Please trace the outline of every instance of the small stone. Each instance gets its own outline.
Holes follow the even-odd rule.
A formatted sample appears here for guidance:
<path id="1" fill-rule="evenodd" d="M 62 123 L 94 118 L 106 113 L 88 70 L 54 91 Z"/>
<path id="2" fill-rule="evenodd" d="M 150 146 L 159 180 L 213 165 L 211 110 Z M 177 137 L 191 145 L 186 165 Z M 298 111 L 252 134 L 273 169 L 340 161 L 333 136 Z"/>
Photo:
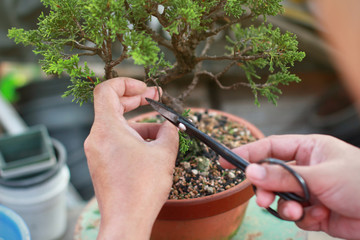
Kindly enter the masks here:
<path id="1" fill-rule="evenodd" d="M 192 169 L 191 172 L 195 175 L 197 175 L 199 173 L 197 169 Z"/>
<path id="2" fill-rule="evenodd" d="M 207 186 L 205 186 L 204 189 L 207 193 L 212 194 L 214 193 L 214 191 L 213 187 Z"/>
<path id="3" fill-rule="evenodd" d="M 230 171 L 230 173 L 229 171 L 227 176 L 231 179 L 234 179 L 236 177 L 234 173 Z"/>
<path id="4" fill-rule="evenodd" d="M 182 164 L 184 168 L 185 170 L 186 168 L 186 170 L 191 168 L 191 166 L 189 162 L 183 162 Z"/>
<path id="5" fill-rule="evenodd" d="M 173 177 L 173 182 L 175 182 L 175 183 L 179 181 L 180 177 L 176 175 Z"/>
<path id="6" fill-rule="evenodd" d="M 210 173 L 206 171 L 204 172 L 200 172 L 200 176 L 201 175 L 205 177 L 207 177 L 209 174 Z"/>
<path id="7" fill-rule="evenodd" d="M 207 158 L 200 156 L 201 157 L 197 157 L 196 159 L 198 167 L 197 167 L 200 172 L 207 172 L 209 170 L 210 164 L 210 160 Z"/>

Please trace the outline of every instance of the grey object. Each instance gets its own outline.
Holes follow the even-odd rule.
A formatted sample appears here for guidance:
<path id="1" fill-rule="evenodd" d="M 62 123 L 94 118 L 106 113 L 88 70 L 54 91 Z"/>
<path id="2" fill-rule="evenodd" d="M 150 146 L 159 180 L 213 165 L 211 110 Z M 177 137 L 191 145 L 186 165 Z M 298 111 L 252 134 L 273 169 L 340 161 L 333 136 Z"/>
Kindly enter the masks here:
<path id="1" fill-rule="evenodd" d="M 27 131 L 21 134 L 7 136 L 0 138 L 0 177 L 5 179 L 28 176 L 48 169 L 52 167 L 56 164 L 56 160 L 51 140 L 45 127 L 43 126 L 37 126 L 28 129 Z"/>
<path id="2" fill-rule="evenodd" d="M 78 104 L 73 103 L 71 98 L 62 98 L 61 96 L 71 81 L 67 78 L 61 79 L 56 78 L 52 79 L 35 81 L 17 90 L 21 99 L 17 102 L 17 108 L 20 114 L 27 125 L 32 126 L 40 124 L 44 124 L 47 128 L 51 137 L 60 141 L 64 146 L 67 152 L 67 165 L 70 171 L 70 180 L 72 184 L 84 200 L 88 200 L 92 198 L 94 194 L 93 186 L 87 164 L 87 162 L 83 147 L 83 143 L 89 133 L 94 118 L 93 106 L 90 102 L 80 107 Z"/>
<path id="3" fill-rule="evenodd" d="M 22 178 L 10 179 L 6 179 L 0 178 L 0 185 L 1 185 L 12 188 L 26 188 L 34 186 L 42 183 L 46 181 L 55 175 L 66 163 L 66 151 L 62 143 L 61 143 L 55 139 L 52 139 L 52 143 L 54 150 L 56 158 L 56 164 L 51 168 L 45 171 L 29 176 Z"/>
<path id="4" fill-rule="evenodd" d="M 27 127 L 26 123 L 22 120 L 18 114 L 8 102 L 3 98 L 1 92 L 0 94 L 0 113 L 1 111 L 0 118 L 0 123 L 4 129 L 5 129 L 8 134 L 18 134 L 23 132 L 26 131 Z"/>

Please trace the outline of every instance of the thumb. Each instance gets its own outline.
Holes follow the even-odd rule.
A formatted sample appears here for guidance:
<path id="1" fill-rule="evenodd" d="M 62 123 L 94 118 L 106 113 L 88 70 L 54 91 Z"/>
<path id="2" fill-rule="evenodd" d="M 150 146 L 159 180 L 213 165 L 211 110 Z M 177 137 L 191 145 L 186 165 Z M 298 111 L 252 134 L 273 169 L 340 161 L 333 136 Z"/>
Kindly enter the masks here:
<path id="1" fill-rule="evenodd" d="M 252 183 L 258 187 L 268 191 L 289 192 L 302 192 L 302 189 L 297 179 L 288 171 L 283 167 L 279 165 L 267 164 L 250 164 L 246 169 L 246 176 Z M 310 168 L 303 166 L 288 166 L 297 172 L 306 180 L 309 171 L 302 171 L 298 169 L 305 168 Z"/>
<path id="2" fill-rule="evenodd" d="M 167 121 L 165 121 L 160 128 L 157 134 L 156 139 L 154 142 L 157 144 L 160 144 L 169 149 L 172 151 L 177 152 L 178 150 L 179 138 L 178 129 L 171 123 Z"/>
<path id="3" fill-rule="evenodd" d="M 278 165 L 264 164 L 250 164 L 246 169 L 246 175 L 250 182 L 251 182 L 255 185 L 268 191 L 291 192 L 301 193 L 302 189 L 295 177 L 282 167 Z M 328 176 L 332 176 L 336 175 L 336 166 L 326 166 L 331 164 L 318 164 L 320 165 L 305 166 L 291 165 L 290 167 L 296 172 L 304 179 L 308 186 L 311 192 L 317 195 L 324 191 L 328 186 L 332 186 L 337 183 L 335 178 L 332 179 Z"/>

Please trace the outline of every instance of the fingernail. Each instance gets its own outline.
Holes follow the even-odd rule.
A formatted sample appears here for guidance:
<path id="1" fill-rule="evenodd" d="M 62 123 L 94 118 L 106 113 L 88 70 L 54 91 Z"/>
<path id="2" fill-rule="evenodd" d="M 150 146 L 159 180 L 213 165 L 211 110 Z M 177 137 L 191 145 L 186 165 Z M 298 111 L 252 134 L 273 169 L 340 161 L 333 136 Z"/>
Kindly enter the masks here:
<path id="1" fill-rule="evenodd" d="M 258 164 L 254 164 L 250 165 L 247 173 L 254 179 L 259 180 L 264 180 L 266 177 L 266 169 L 262 166 Z"/>

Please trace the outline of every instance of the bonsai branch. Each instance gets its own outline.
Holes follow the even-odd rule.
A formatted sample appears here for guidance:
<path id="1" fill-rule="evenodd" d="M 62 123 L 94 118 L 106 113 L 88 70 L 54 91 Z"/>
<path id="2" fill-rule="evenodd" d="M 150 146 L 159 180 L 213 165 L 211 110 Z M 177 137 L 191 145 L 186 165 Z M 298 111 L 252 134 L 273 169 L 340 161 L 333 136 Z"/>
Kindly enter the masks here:
<path id="1" fill-rule="evenodd" d="M 209 60 L 216 61 L 223 60 L 242 61 L 247 61 L 256 60 L 260 58 L 267 58 L 269 55 L 265 53 L 262 53 L 260 54 L 248 56 L 242 56 L 241 54 L 237 54 L 232 56 L 228 55 L 220 56 L 201 56 L 196 59 L 197 62 L 200 62 L 205 60 Z"/>
<path id="2" fill-rule="evenodd" d="M 204 20 L 207 19 L 211 18 L 213 14 L 220 12 L 218 11 L 223 11 L 223 10 L 225 3 L 226 2 L 222 1 L 220 3 L 216 5 L 211 9 L 210 9 L 209 13 L 204 16 L 203 18 Z"/>
<path id="3" fill-rule="evenodd" d="M 190 94 L 195 88 L 197 85 L 199 81 L 199 77 L 200 75 L 199 73 L 202 68 L 202 63 L 199 63 L 195 68 L 195 73 L 193 78 L 191 82 L 188 86 L 177 98 L 182 102 L 183 102 L 185 98 L 187 98 Z"/>
<path id="4" fill-rule="evenodd" d="M 82 44 L 79 42 L 75 40 L 73 40 L 69 42 L 66 44 L 74 47 L 80 50 L 85 50 L 95 52 L 99 51 L 99 48 L 95 47 L 85 46 L 87 45 Z"/>
<path id="5" fill-rule="evenodd" d="M 205 70 L 200 72 L 199 71 L 198 75 L 206 75 L 215 81 L 216 83 L 221 89 L 226 90 L 234 90 L 240 87 L 241 86 L 252 88 L 263 88 L 268 87 L 274 85 L 270 83 L 266 83 L 262 84 L 260 83 L 256 84 L 252 84 L 244 82 L 238 82 L 231 85 L 226 86 L 222 84 L 219 78 L 226 72 L 224 71 L 220 72 L 222 73 L 214 74 L 208 71 Z M 228 65 L 227 69 L 228 68 L 229 69 L 232 67 L 229 65 L 234 65 L 235 63 L 233 62 L 232 64 Z"/>
<path id="6" fill-rule="evenodd" d="M 226 22 L 226 23 L 215 29 L 204 34 L 205 39 L 206 38 L 208 37 L 217 35 L 220 32 L 229 28 L 235 24 L 251 18 L 255 16 L 254 15 L 253 13 L 249 13 L 248 15 L 243 16 L 239 18 L 236 18 L 231 20 L 226 17 L 221 13 L 219 14 L 214 16 L 213 19 L 213 23 L 217 22 L 221 20 Z"/>
<path id="7" fill-rule="evenodd" d="M 205 43 L 205 45 L 202 51 L 200 56 L 202 57 L 206 55 L 206 54 L 210 48 L 214 40 L 214 37 L 211 37 L 207 38 L 207 39 Z"/>
<path id="8" fill-rule="evenodd" d="M 143 29 L 149 34 L 150 34 L 152 38 L 154 41 L 159 43 L 159 45 L 161 45 L 167 48 L 172 51 L 174 51 L 174 50 L 173 46 L 172 46 L 170 41 L 166 39 L 159 34 L 157 33 L 153 30 L 147 25 L 146 24 L 142 24 Z"/>
<path id="9" fill-rule="evenodd" d="M 113 60 L 110 64 L 111 67 L 116 67 L 114 66 L 118 65 L 124 60 L 128 58 L 127 51 L 127 46 L 123 46 L 123 51 L 121 55 L 117 59 Z"/>

